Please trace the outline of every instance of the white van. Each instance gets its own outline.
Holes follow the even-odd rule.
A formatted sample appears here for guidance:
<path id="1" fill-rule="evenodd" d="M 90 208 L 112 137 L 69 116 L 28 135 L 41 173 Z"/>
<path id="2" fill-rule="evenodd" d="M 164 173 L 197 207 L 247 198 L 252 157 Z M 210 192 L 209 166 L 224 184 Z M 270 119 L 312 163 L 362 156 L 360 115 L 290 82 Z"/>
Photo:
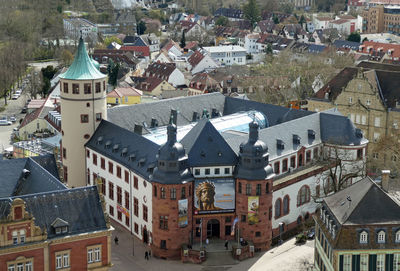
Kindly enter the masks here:
<path id="1" fill-rule="evenodd" d="M 5 119 L 1 119 L 0 122 L 0 126 L 2 126 L 11 125 L 12 123 L 12 122 Z"/>

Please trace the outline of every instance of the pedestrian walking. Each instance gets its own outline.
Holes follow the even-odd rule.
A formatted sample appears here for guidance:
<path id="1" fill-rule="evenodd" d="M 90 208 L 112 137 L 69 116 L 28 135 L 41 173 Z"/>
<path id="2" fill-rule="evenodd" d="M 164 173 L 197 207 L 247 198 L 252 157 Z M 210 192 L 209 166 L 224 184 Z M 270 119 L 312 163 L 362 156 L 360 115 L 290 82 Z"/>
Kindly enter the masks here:
<path id="1" fill-rule="evenodd" d="M 225 240 L 225 245 L 224 245 L 227 251 L 228 249 L 228 240 Z"/>
<path id="2" fill-rule="evenodd" d="M 149 256 L 148 251 L 145 251 L 145 259 L 148 260 L 149 260 Z"/>
<path id="3" fill-rule="evenodd" d="M 151 250 L 148 251 L 149 258 L 151 258 Z"/>
<path id="4" fill-rule="evenodd" d="M 117 236 L 116 235 L 114 239 L 115 245 L 118 245 L 119 240 Z"/>
<path id="5" fill-rule="evenodd" d="M 209 244 L 209 239 L 207 237 L 206 242 L 206 246 L 210 245 Z"/>

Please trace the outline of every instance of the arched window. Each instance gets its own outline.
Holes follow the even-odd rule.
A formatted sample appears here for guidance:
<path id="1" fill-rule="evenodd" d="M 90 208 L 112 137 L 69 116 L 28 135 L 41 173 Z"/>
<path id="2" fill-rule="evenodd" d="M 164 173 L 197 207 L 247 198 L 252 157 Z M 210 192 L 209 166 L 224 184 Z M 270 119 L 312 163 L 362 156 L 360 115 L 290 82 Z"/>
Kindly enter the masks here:
<path id="1" fill-rule="evenodd" d="M 395 242 L 398 242 L 396 243 L 400 242 L 400 231 L 399 229 L 396 233 L 395 238 Z"/>
<path id="2" fill-rule="evenodd" d="M 290 196 L 286 195 L 283 200 L 283 215 L 285 215 L 289 213 L 289 197 Z"/>
<path id="3" fill-rule="evenodd" d="M 280 198 L 276 200 L 275 205 L 275 217 L 280 217 L 281 215 L 281 200 Z"/>
<path id="4" fill-rule="evenodd" d="M 378 237 L 377 239 L 378 243 L 385 243 L 385 231 L 382 230 L 378 232 Z"/>
<path id="5" fill-rule="evenodd" d="M 310 200 L 310 188 L 306 185 L 305 185 L 301 187 L 298 193 L 297 200 L 297 205 L 299 206 L 309 202 Z"/>
<path id="6" fill-rule="evenodd" d="M 365 244 L 368 243 L 368 233 L 366 231 L 362 231 L 360 235 L 360 242 L 361 244 Z"/>

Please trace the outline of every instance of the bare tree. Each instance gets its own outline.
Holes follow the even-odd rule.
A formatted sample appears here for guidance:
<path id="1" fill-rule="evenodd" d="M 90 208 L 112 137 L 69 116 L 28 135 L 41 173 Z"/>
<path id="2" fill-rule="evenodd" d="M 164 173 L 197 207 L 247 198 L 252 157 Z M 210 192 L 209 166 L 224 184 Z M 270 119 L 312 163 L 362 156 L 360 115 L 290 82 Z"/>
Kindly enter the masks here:
<path id="1" fill-rule="evenodd" d="M 42 82 L 41 73 L 36 71 L 32 70 L 29 77 L 29 81 L 27 86 L 27 90 L 31 98 L 36 99 L 37 95 L 41 92 Z"/>

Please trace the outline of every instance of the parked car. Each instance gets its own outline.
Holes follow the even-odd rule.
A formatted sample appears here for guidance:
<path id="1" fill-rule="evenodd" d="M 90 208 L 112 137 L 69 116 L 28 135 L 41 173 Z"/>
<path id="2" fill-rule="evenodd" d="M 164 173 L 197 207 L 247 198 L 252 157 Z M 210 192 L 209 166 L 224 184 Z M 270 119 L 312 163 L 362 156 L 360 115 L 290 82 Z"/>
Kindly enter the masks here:
<path id="1" fill-rule="evenodd" d="M 1 121 L 0 119 L 0 126 L 3 126 L 12 125 L 12 122 L 7 120 L 2 119 Z"/>
<path id="2" fill-rule="evenodd" d="M 13 94 L 12 96 L 12 100 L 16 100 L 21 96 L 18 94 Z"/>
<path id="3" fill-rule="evenodd" d="M 21 95 L 22 91 L 22 90 L 19 89 L 15 91 L 15 94 Z"/>
<path id="4" fill-rule="evenodd" d="M 16 121 L 16 120 L 15 116 L 11 116 L 10 118 L 9 116 L 9 120 L 13 123 L 17 122 Z"/>
<path id="5" fill-rule="evenodd" d="M 27 108 L 28 107 L 24 106 L 21 111 L 21 113 L 27 113 Z"/>

